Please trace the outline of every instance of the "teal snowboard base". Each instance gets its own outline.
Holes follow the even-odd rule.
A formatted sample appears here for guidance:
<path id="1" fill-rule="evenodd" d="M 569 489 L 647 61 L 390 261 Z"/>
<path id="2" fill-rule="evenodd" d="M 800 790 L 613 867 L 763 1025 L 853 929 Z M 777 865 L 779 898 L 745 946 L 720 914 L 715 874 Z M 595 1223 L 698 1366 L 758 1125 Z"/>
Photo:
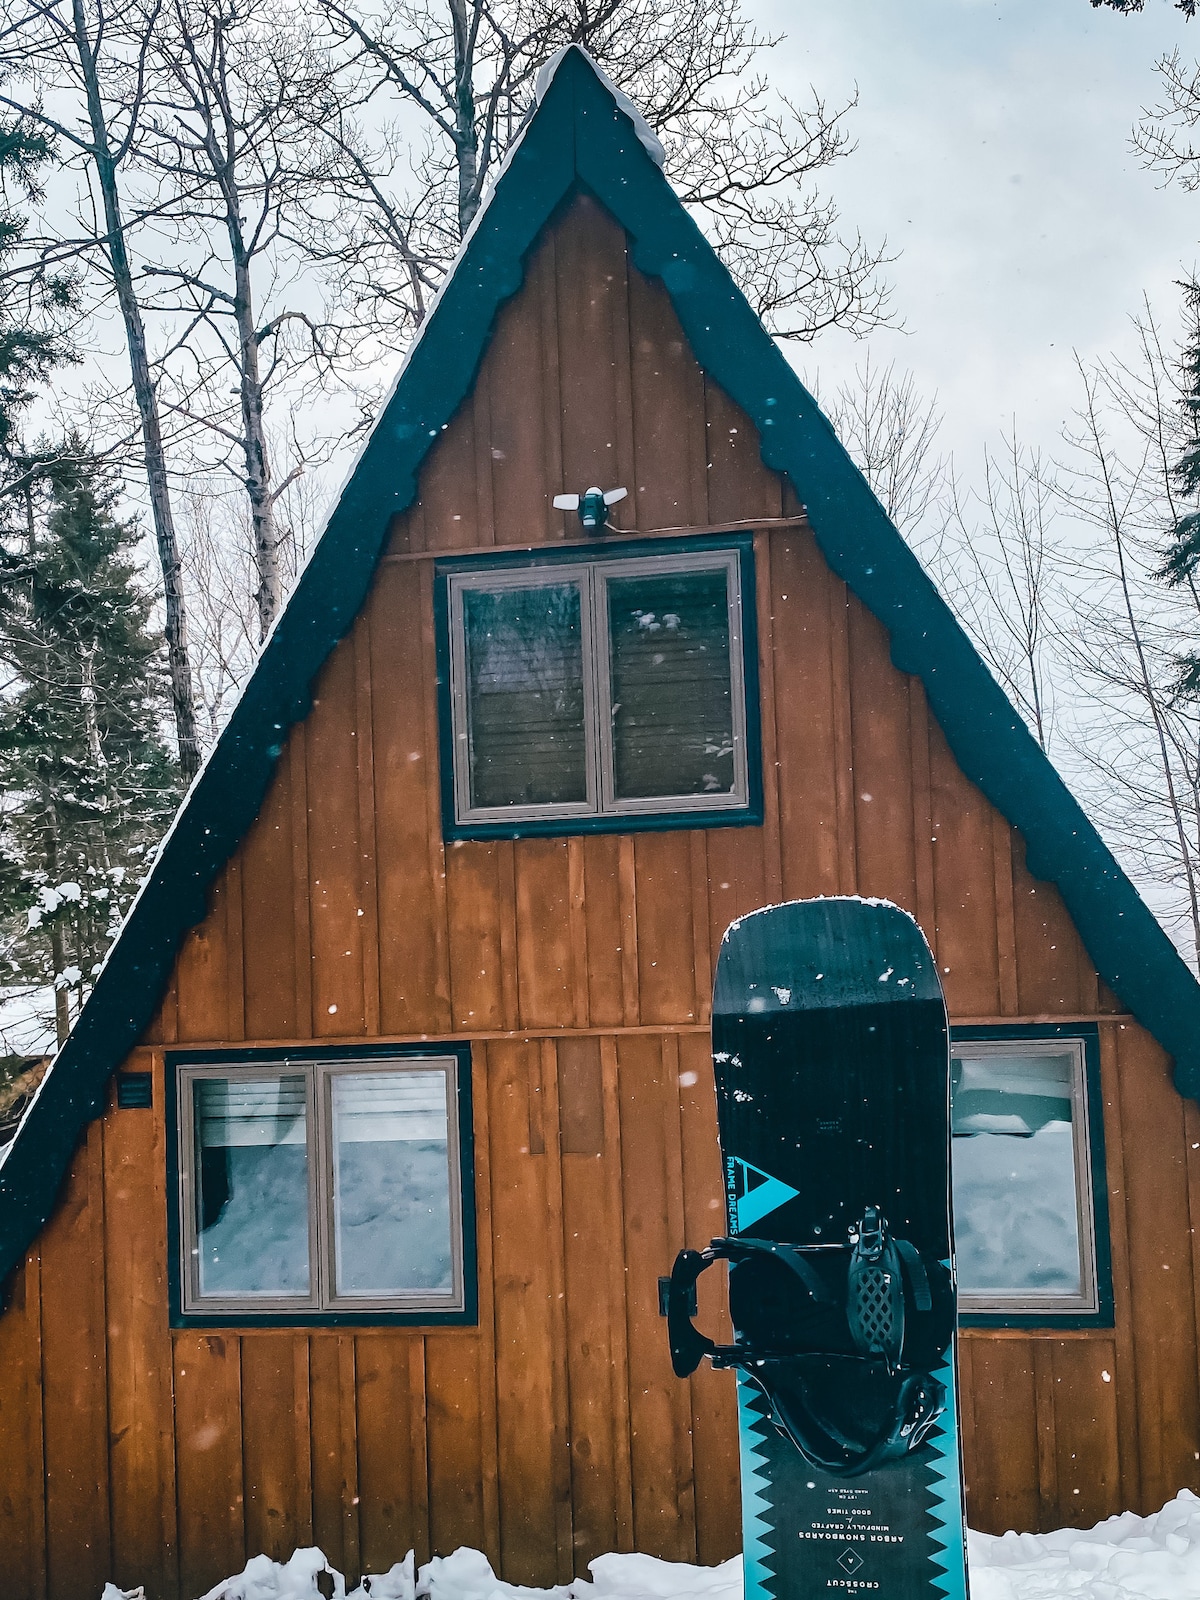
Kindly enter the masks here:
<path id="1" fill-rule="evenodd" d="M 795 1447 L 773 1426 L 769 1404 L 758 1386 L 739 1373 L 737 1380 L 745 1585 L 745 1600 L 776 1600 L 841 1594 L 853 1600 L 927 1600 L 931 1596 L 968 1600 L 956 1411 L 948 1408 L 919 1457 L 878 1469 L 865 1480 L 836 1478 L 805 1464 L 797 1471 Z M 945 1382 L 954 1381 L 951 1361 L 937 1373 Z"/>
<path id="2" fill-rule="evenodd" d="M 949 1204 L 949 1046 L 945 1007 L 933 957 L 914 919 L 891 903 L 834 897 L 766 908 L 734 923 L 725 935 L 717 965 L 712 1026 L 719 1132 L 726 1183 L 728 1236 L 678 1255 L 667 1297 L 673 1369 L 686 1376 L 703 1358 L 737 1373 L 747 1600 L 967 1600 L 955 1347 L 956 1311 Z M 699 1274 L 720 1259 L 728 1263 L 733 1345 L 720 1348 L 690 1321 L 689 1306 Z"/>

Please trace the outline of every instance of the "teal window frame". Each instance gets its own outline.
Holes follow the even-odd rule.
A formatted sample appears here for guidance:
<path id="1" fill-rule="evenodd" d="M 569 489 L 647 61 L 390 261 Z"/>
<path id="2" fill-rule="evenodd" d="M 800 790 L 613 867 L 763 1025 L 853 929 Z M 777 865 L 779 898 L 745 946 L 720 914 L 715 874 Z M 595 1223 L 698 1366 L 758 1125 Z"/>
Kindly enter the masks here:
<path id="1" fill-rule="evenodd" d="M 418 1044 L 331 1046 L 287 1050 L 253 1048 L 167 1051 L 165 1062 L 167 1142 L 168 1282 L 170 1327 L 178 1328 L 428 1327 L 478 1325 L 478 1262 L 475 1193 L 471 1057 L 469 1042 L 432 1040 Z M 453 1246 L 459 1271 L 457 1303 L 444 1309 L 405 1304 L 402 1296 L 385 1305 L 379 1298 L 357 1310 L 347 1296 L 330 1305 L 300 1303 L 299 1297 L 257 1308 L 248 1296 L 242 1306 L 211 1307 L 192 1301 L 187 1291 L 185 1254 L 191 1231 L 184 1223 L 184 1208 L 190 1198 L 183 1141 L 191 1123 L 181 1104 L 180 1087 L 200 1073 L 237 1079 L 240 1067 L 247 1077 L 294 1074 L 318 1067 L 344 1071 L 356 1064 L 378 1072 L 390 1064 L 412 1067 L 423 1061 L 453 1062 L 454 1097 L 457 1194 L 452 1196 Z M 314 1194 L 313 1210 L 329 1204 L 329 1196 Z"/>
<path id="2" fill-rule="evenodd" d="M 627 832 L 762 825 L 763 814 L 762 744 L 753 533 L 729 532 L 649 541 L 611 536 L 602 542 L 552 545 L 495 554 L 439 558 L 433 573 L 438 692 L 439 752 L 443 837 L 448 841 L 579 835 L 594 832 Z M 533 583 L 548 567 L 556 573 L 573 565 L 604 565 L 659 559 L 664 573 L 695 556 L 724 557 L 734 555 L 738 580 L 738 643 L 733 689 L 742 695 L 745 792 L 742 803 L 684 805 L 678 797 L 610 811 L 572 809 L 570 814 L 553 815 L 549 806 L 542 815 L 463 817 L 456 772 L 457 723 L 461 716 L 455 705 L 452 579 L 497 577 L 508 584 L 526 572 Z"/>
<path id="3" fill-rule="evenodd" d="M 1039 1296 L 1040 1306 L 1024 1308 L 1015 1300 L 1002 1304 L 999 1297 L 986 1307 L 983 1294 L 963 1309 L 964 1292 L 960 1283 L 960 1325 L 969 1328 L 1056 1329 L 1111 1328 L 1114 1324 L 1112 1267 L 1100 1065 L 1099 1030 L 1097 1024 L 1014 1024 L 1010 1025 L 956 1026 L 951 1031 L 951 1050 L 971 1043 L 1010 1046 L 1017 1055 L 1022 1044 L 1045 1041 L 1070 1043 L 1081 1048 L 1083 1066 L 1081 1090 L 1086 1124 L 1083 1169 L 1076 1176 L 1087 1180 L 1087 1211 L 1081 1210 L 1081 1223 L 1090 1217 L 1089 1233 L 1094 1293 L 1091 1309 L 1066 1304 L 1060 1311 L 1046 1304 L 1048 1296 Z"/>

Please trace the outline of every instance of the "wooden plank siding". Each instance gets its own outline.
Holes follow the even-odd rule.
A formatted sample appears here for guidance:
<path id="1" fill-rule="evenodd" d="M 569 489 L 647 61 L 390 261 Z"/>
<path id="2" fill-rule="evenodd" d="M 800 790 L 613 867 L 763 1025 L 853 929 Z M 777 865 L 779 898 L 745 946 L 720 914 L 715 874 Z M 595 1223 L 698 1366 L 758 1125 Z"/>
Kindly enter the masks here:
<path id="1" fill-rule="evenodd" d="M 1196 1362 L 1200 1118 L 1173 1091 L 1164 1054 L 1103 992 L 1055 890 L 1028 875 L 1022 841 L 959 770 L 917 684 L 892 667 L 885 631 L 829 570 L 797 512 L 804 494 L 763 467 L 753 427 L 696 366 L 664 291 L 630 266 L 624 236 L 594 202 L 580 197 L 531 257 L 524 287 L 502 311 L 474 390 L 427 459 L 415 508 L 397 519 L 364 612 L 317 678 L 311 715 L 293 731 L 260 815 L 215 888 L 207 920 L 189 936 L 154 1028 L 132 1064 L 155 1073 L 152 1110 L 108 1110 L 79 1151 L 57 1210 L 14 1285 L 0 1327 L 0 1536 L 7 1596 L 62 1600 L 97 1594 L 104 1578 L 147 1583 L 151 1600 L 190 1599 L 260 1549 L 278 1558 L 314 1539 L 349 1576 L 465 1543 L 480 1546 L 509 1581 L 562 1582 L 611 1547 L 714 1563 L 739 1547 L 733 1377 L 672 1378 L 655 1287 L 680 1245 L 701 1243 L 723 1223 L 706 1009 L 715 955 L 729 920 L 772 899 L 841 892 L 889 896 L 918 915 L 935 948 L 954 1021 L 1105 1018 L 1100 1027 L 1117 1326 L 1093 1332 L 968 1332 L 963 1339 L 963 1415 L 971 1519 L 988 1531 L 1090 1521 L 1128 1506 L 1149 1511 L 1184 1484 L 1200 1491 L 1200 1406 Z M 431 562 L 437 552 L 559 541 L 575 533 L 550 496 L 595 482 L 630 487 L 616 520 L 638 530 L 768 522 L 755 536 L 766 799 L 764 826 L 442 845 Z M 480 1325 L 441 1329 L 168 1331 L 164 1046 L 465 1038 L 473 1044 Z M 719 1285 L 705 1281 L 700 1298 L 709 1325 L 719 1325 Z"/>

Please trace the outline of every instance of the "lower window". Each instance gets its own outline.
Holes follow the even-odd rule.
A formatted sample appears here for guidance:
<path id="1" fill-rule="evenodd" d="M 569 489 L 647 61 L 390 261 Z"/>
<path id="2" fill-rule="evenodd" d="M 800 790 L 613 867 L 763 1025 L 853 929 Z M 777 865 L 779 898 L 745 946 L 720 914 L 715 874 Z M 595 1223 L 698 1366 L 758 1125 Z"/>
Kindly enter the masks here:
<path id="1" fill-rule="evenodd" d="M 430 1053 L 422 1055 L 318 1058 L 306 1061 L 192 1059 L 175 1062 L 179 1175 L 180 1309 L 184 1315 L 254 1314 L 294 1321 L 297 1313 L 405 1313 L 463 1320 L 467 1299 L 460 1053 Z"/>
<path id="2" fill-rule="evenodd" d="M 1056 1316 L 1100 1318 L 1104 1310 L 1107 1273 L 1106 1230 L 1097 1226 L 1098 1205 L 1103 1208 L 1102 1150 L 1090 1103 L 1087 1041 L 1083 1037 L 956 1039 L 952 1047 L 952 1165 L 956 1262 L 961 1312 L 1043 1321 Z"/>

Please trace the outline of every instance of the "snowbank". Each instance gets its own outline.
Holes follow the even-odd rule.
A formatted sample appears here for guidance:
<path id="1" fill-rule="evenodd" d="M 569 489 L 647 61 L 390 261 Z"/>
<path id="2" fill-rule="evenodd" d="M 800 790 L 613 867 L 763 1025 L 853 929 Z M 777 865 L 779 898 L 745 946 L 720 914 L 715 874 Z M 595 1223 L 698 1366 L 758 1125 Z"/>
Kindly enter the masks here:
<path id="1" fill-rule="evenodd" d="M 1200 1498 L 1185 1489 L 1155 1514 L 1144 1518 L 1128 1513 L 1107 1520 L 1086 1531 L 1067 1529 L 1044 1535 L 1009 1533 L 997 1537 L 970 1532 L 968 1545 L 973 1600 L 1044 1600 L 1065 1595 L 1079 1600 L 1196 1600 L 1200 1595 Z"/>
<path id="2" fill-rule="evenodd" d="M 1185 1489 L 1157 1513 L 1144 1519 L 1128 1512 L 1085 1530 L 1067 1529 L 1044 1535 L 1009 1533 L 996 1537 L 972 1532 L 967 1536 L 973 1600 L 1200 1600 L 1200 1498 Z M 712 1569 L 672 1563 L 637 1554 L 608 1554 L 590 1562 L 591 1579 L 543 1590 L 500 1582 L 482 1552 L 463 1547 L 414 1571 L 413 1553 L 386 1574 L 367 1577 L 348 1595 L 343 1576 L 331 1569 L 319 1549 L 298 1550 L 285 1565 L 256 1556 L 241 1574 L 216 1585 L 202 1600 L 359 1600 L 600 1600 L 743 1600 L 740 1556 Z M 133 1595 L 108 1584 L 101 1600 L 125 1600 Z"/>

